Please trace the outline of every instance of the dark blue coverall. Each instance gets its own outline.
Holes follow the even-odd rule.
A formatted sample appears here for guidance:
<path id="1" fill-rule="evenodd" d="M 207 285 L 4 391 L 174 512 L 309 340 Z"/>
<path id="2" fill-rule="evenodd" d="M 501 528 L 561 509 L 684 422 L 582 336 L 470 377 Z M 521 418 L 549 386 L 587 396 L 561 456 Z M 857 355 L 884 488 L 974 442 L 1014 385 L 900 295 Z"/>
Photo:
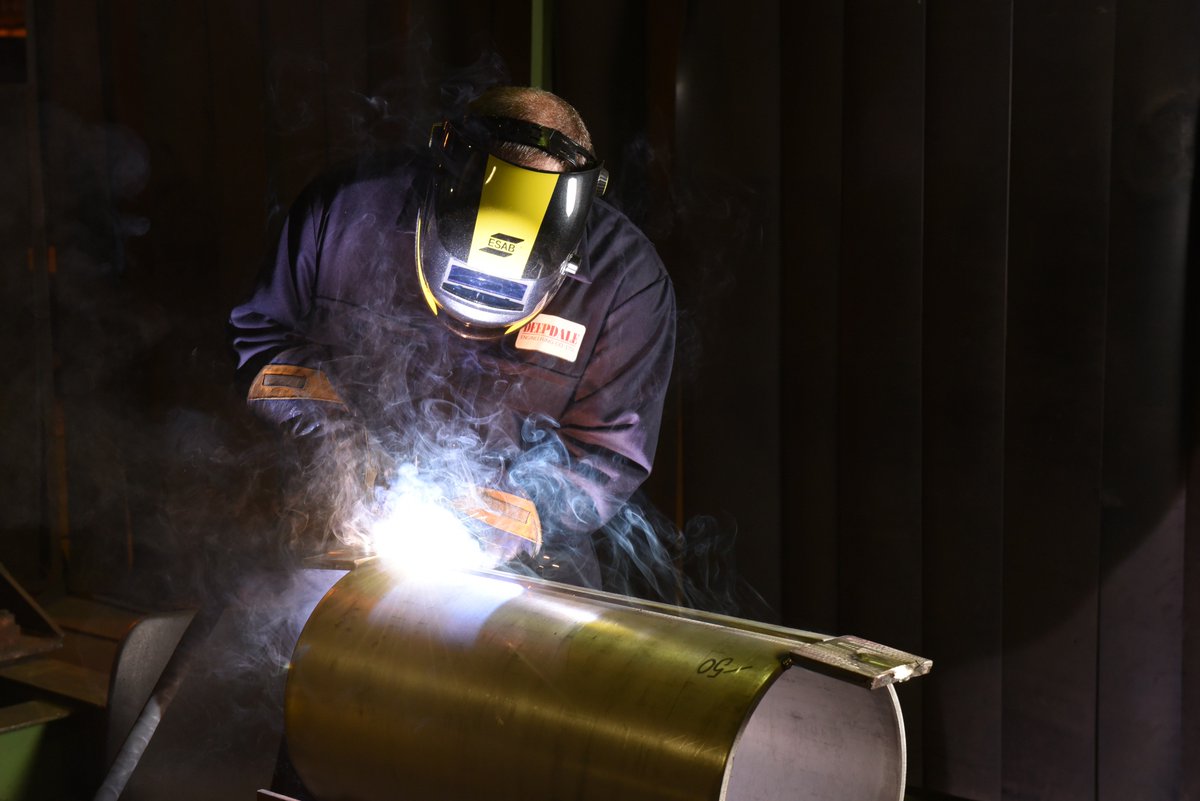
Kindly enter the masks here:
<path id="1" fill-rule="evenodd" d="M 588 537 L 612 516 L 648 476 L 652 466 L 674 351 L 675 303 L 672 284 L 653 246 L 629 219 L 601 198 L 593 204 L 580 249 L 580 266 L 531 324 L 498 340 L 469 341 L 452 333 L 432 314 L 419 285 L 414 252 L 417 215 L 432 182 L 432 169 L 422 155 L 400 155 L 342 168 L 313 183 L 296 201 L 250 298 L 233 310 L 229 322 L 239 381 L 244 387 L 268 363 L 304 365 L 325 373 L 351 413 L 398 450 L 446 449 L 501 468 L 509 485 L 534 500 L 543 522 L 546 551 L 569 564 L 558 579 L 598 587 L 599 573 Z M 256 414 L 296 434 L 318 428 L 330 404 L 272 403 L 250 403 Z"/>

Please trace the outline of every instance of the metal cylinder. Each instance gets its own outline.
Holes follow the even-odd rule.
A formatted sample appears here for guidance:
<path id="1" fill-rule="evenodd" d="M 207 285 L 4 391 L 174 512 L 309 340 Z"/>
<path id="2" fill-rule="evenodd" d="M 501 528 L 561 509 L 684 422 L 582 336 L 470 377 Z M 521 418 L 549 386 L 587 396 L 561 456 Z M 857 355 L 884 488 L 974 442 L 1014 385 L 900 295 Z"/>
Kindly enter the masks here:
<path id="1" fill-rule="evenodd" d="M 348 572 L 313 610 L 295 649 L 286 689 L 286 736 L 293 764 L 310 792 L 319 799 L 479 801 L 590 799 L 776 801 L 786 799 L 897 801 L 904 791 L 905 751 L 901 713 L 891 685 L 876 690 L 799 665 L 795 652 L 822 636 L 495 573 L 407 575 L 376 564 Z"/>

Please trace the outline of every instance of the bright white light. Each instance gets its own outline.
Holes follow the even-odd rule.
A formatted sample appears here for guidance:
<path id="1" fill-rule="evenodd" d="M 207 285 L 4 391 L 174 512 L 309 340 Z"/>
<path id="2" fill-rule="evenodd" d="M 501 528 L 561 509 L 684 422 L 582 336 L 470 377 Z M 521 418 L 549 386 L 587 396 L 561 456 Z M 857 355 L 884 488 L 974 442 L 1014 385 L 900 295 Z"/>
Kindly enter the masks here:
<path id="1" fill-rule="evenodd" d="M 389 492 L 384 514 L 370 528 L 371 547 L 379 557 L 400 568 L 457 570 L 491 567 L 491 560 L 460 519 L 448 508 L 440 494 L 407 487 Z"/>

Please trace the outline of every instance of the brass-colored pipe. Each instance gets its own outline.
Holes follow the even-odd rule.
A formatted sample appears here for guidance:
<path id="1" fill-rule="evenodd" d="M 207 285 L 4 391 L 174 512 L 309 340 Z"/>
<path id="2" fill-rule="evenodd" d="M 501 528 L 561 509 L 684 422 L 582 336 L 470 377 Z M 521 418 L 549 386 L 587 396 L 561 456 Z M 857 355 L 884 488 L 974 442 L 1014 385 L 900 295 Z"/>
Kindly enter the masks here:
<path id="1" fill-rule="evenodd" d="M 869 690 L 853 675 L 845 679 L 801 667 L 796 657 L 826 637 L 686 611 L 499 573 L 404 574 L 377 563 L 353 570 L 337 583 L 313 611 L 295 649 L 286 690 L 286 730 L 291 759 L 310 792 L 320 799 L 412 799 L 518 801 L 573 799 L 634 799 L 638 801 L 829 799 L 898 801 L 905 773 L 903 726 L 893 687 Z"/>

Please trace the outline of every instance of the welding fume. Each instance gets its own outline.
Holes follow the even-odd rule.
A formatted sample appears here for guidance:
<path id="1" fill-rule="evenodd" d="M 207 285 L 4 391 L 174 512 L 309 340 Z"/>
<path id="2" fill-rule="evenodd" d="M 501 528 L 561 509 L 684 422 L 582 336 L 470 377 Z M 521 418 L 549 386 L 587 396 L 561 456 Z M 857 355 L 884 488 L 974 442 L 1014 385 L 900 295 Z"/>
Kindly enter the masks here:
<path id="1" fill-rule="evenodd" d="M 283 689 L 295 644 L 308 615 L 347 569 L 375 560 L 444 582 L 459 571 L 494 570 L 536 582 L 620 590 L 625 569 L 604 556 L 632 549 L 601 544 L 611 520 L 629 520 L 628 501 L 651 472 L 674 352 L 676 307 L 672 282 L 654 247 L 627 217 L 603 198 L 609 177 L 580 114 L 567 101 L 543 89 L 496 85 L 428 120 L 423 142 L 365 153 L 317 177 L 295 199 L 247 297 L 228 316 L 228 335 L 236 360 L 234 380 L 272 455 L 282 565 L 226 565 L 232 587 L 206 606 L 184 638 L 118 761 L 97 799 L 230 797 L 250 788 L 280 787 L 307 799 L 283 748 Z M 671 565 L 665 549 L 651 549 L 643 564 Z"/>
<path id="2" fill-rule="evenodd" d="M 155 797 L 169 780 L 175 798 L 233 797 L 251 787 L 276 799 L 600 799 L 900 799 L 906 774 L 903 722 L 893 684 L 929 671 L 928 660 L 853 637 L 829 637 L 726 617 L 689 603 L 676 532 L 662 538 L 652 516 L 631 500 L 652 469 L 675 347 L 676 307 L 671 279 L 651 242 L 604 194 L 610 178 L 581 117 L 567 101 L 541 89 L 494 85 L 432 126 L 425 146 L 359 158 L 317 178 L 297 198 L 249 297 L 230 314 L 229 331 L 246 406 L 291 463 L 281 484 L 283 541 L 304 576 L 283 590 L 260 582 L 214 621 L 154 721 L 158 729 L 128 752 L 132 768 L 108 782 L 121 801 Z M 243 621 L 272 608 L 278 636 L 262 650 Z M 230 723 L 247 698 L 268 714 Z M 232 670 L 227 654 L 252 655 Z M 637 571 L 642 598 L 628 590 Z"/>
<path id="3" fill-rule="evenodd" d="M 294 537 L 302 549 L 416 550 L 420 557 L 478 566 L 501 565 L 554 581 L 601 589 L 604 578 L 593 538 L 645 480 L 652 467 L 674 350 L 675 302 L 671 281 L 651 242 L 603 196 L 609 174 L 594 154 L 587 126 L 569 102 L 541 89 L 500 86 L 485 91 L 461 113 L 434 125 L 426 149 L 361 159 L 317 180 L 297 199 L 251 296 L 233 310 L 228 326 L 250 412 L 299 444 L 304 464 L 292 490 L 309 511 Z M 420 507 L 448 529 L 465 529 L 457 545 L 404 524 Z"/>

